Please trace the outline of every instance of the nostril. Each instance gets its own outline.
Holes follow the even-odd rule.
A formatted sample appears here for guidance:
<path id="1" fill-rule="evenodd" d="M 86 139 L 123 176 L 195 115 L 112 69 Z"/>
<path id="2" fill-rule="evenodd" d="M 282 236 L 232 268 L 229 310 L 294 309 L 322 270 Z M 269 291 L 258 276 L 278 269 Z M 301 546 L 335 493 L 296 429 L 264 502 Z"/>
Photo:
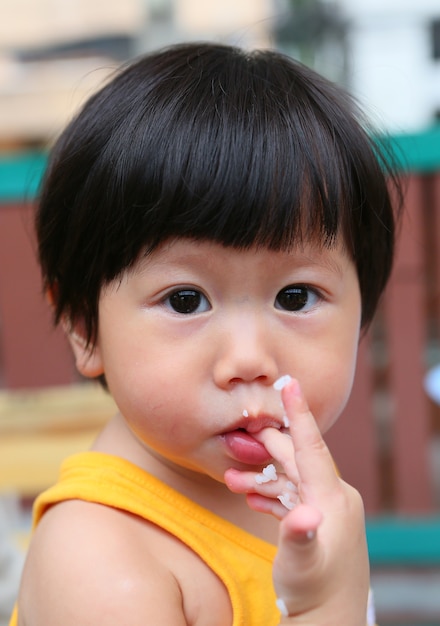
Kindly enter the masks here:
<path id="1" fill-rule="evenodd" d="M 253 349 L 245 349 L 245 346 L 235 344 L 231 347 L 225 347 L 214 366 L 213 376 L 217 385 L 225 389 L 233 389 L 235 386 L 252 383 L 257 383 L 261 385 L 268 386 L 272 385 L 279 375 L 279 370 L 274 359 L 270 354 L 268 350 L 254 346 Z"/>
<path id="2" fill-rule="evenodd" d="M 233 385 L 236 384 L 250 382 L 257 382 L 269 384 L 273 384 L 273 380 L 272 382 L 267 375 L 262 375 L 253 377 L 252 376 L 246 377 L 247 376 L 239 377 L 234 377 L 229 380 L 229 383 Z"/>

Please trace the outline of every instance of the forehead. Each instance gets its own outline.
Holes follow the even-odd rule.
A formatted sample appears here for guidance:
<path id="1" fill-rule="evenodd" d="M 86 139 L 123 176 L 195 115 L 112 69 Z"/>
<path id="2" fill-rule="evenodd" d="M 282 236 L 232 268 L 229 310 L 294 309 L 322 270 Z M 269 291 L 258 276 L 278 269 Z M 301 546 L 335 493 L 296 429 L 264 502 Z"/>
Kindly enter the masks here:
<path id="1" fill-rule="evenodd" d="M 216 242 L 183 238 L 175 238 L 163 243 L 151 253 L 141 256 L 131 270 L 136 274 L 143 274 L 162 267 L 193 267 L 200 266 L 207 269 L 214 266 L 231 270 L 239 270 L 242 265 L 251 268 L 265 269 L 269 273 L 285 267 L 294 268 L 319 268 L 335 274 L 342 274 L 347 264 L 354 265 L 344 245 L 341 236 L 330 246 L 324 246 L 321 242 L 313 241 L 303 242 L 291 247 L 287 250 L 274 250 L 261 246 L 252 246 L 244 248 L 229 247 Z"/>

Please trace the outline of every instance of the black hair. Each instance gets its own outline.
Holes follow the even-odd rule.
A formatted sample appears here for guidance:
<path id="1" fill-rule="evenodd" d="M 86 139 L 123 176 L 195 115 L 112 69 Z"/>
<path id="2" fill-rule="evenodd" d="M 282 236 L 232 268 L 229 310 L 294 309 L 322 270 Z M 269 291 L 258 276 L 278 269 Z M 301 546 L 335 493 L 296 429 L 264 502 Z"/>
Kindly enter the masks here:
<path id="1" fill-rule="evenodd" d="M 173 236 L 209 240 L 238 248 L 260 246 L 283 251 L 311 237 L 331 247 L 340 234 L 357 268 L 362 300 L 362 325 L 369 325 L 391 271 L 396 221 L 388 186 L 394 177 L 362 120 L 353 100 L 342 90 L 308 68 L 273 50 L 247 51 L 220 44 L 192 43 L 173 46 L 139 58 L 124 68 L 89 101 L 61 135 L 53 149 L 43 183 L 36 219 L 39 254 L 45 288 L 53 291 L 55 320 L 83 321 L 89 343 L 95 341 L 98 322 L 98 304 L 101 288 L 131 267 L 141 254 L 147 254 Z"/>

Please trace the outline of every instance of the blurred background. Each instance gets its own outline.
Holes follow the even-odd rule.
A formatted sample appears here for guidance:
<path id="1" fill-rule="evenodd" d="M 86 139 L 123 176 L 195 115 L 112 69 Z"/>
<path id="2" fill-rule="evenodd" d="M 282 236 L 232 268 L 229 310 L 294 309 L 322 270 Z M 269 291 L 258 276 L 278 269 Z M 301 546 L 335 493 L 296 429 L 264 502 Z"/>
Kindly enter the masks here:
<path id="1" fill-rule="evenodd" d="M 440 305 L 440 0 L 267 0 L 15 0 L 0 0 L 0 625 L 5 624 L 15 595 L 29 534 L 30 509 L 36 494 L 56 480 L 58 466 L 65 456 L 88 447 L 99 429 L 114 411 L 113 402 L 99 387 L 79 379 L 62 333 L 52 328 L 49 310 L 41 294 L 38 269 L 35 260 L 31 215 L 49 147 L 78 108 L 121 64 L 151 49 L 181 41 L 212 40 L 244 46 L 276 48 L 307 64 L 353 93 L 369 116 L 375 133 L 394 150 L 406 188 L 405 213 L 393 277 L 374 324 L 361 343 L 355 386 L 348 407 L 327 438 L 343 477 L 359 489 L 365 501 L 373 586 L 380 625 L 440 625 Z"/>

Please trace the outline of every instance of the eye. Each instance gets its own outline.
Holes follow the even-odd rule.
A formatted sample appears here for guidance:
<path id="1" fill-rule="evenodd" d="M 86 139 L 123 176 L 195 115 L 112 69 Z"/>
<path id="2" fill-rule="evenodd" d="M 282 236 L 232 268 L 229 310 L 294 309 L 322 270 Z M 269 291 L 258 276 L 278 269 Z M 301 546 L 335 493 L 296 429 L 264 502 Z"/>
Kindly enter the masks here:
<path id="1" fill-rule="evenodd" d="M 306 312 L 315 306 L 319 302 L 320 298 L 319 294 L 314 290 L 306 285 L 302 285 L 291 285 L 281 290 L 276 296 L 275 305 L 276 308 L 292 312 L 297 312 L 301 311 Z"/>
<path id="2" fill-rule="evenodd" d="M 206 312 L 211 308 L 208 300 L 201 292 L 195 289 L 180 289 L 171 293 L 164 299 L 164 303 L 176 313 L 188 315 L 189 314 Z"/>

